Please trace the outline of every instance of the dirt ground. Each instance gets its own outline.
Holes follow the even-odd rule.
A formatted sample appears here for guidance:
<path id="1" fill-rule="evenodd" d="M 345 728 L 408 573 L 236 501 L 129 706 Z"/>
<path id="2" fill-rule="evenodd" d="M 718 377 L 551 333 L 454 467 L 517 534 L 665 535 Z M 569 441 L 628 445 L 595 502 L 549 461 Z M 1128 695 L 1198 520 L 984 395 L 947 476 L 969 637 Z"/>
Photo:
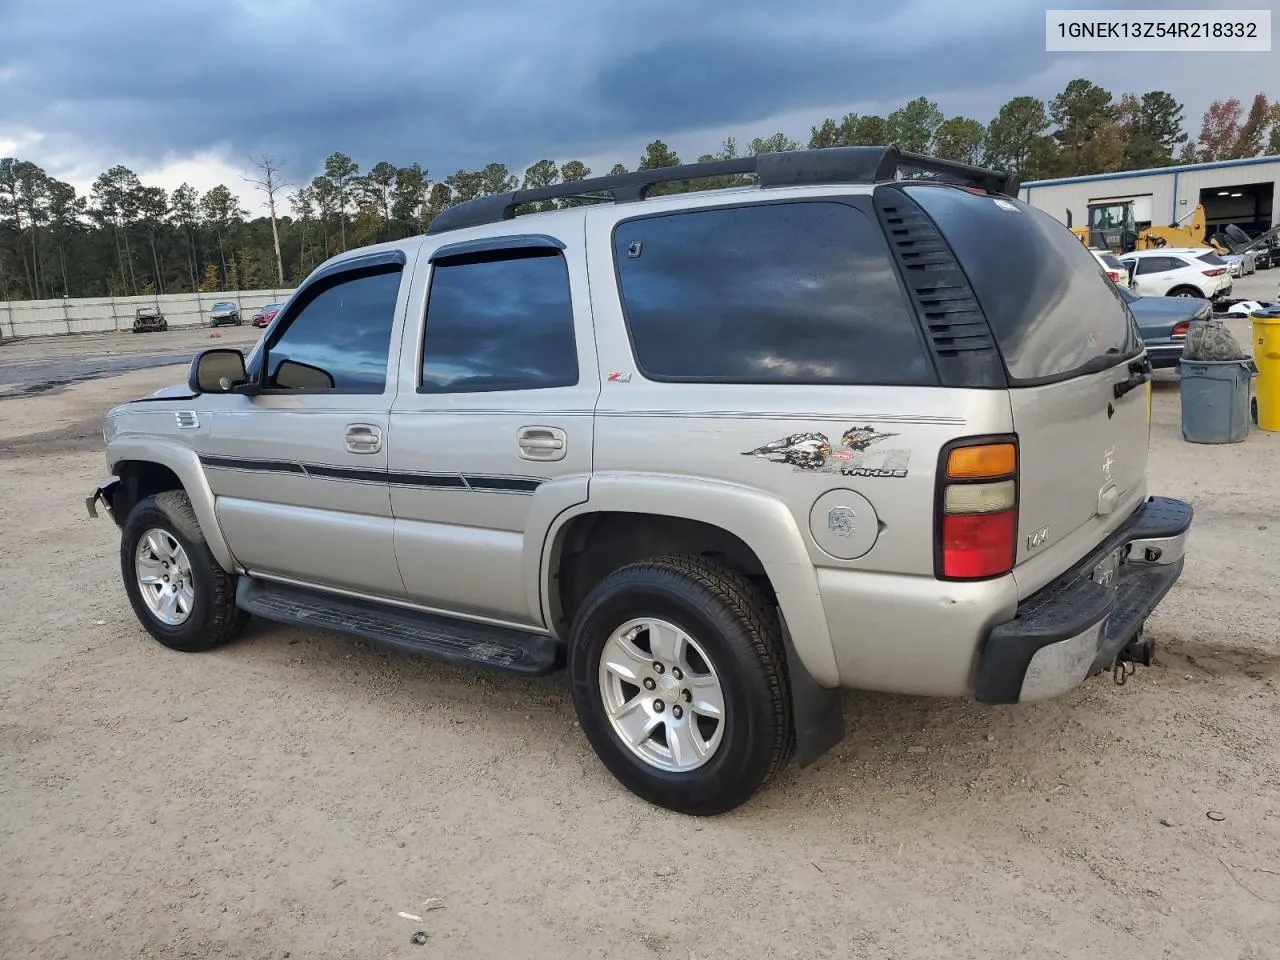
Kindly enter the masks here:
<path id="1" fill-rule="evenodd" d="M 576 726 L 563 676 L 528 680 L 455 667 L 305 630 L 256 624 L 244 639 L 210 654 L 184 655 L 162 649 L 139 628 L 120 586 L 115 527 L 86 517 L 82 498 L 104 471 L 99 417 L 109 405 L 183 377 L 182 368 L 143 370 L 0 403 L 0 957 L 279 958 L 818 958 L 1280 958 L 1280 618 L 1275 571 L 1280 568 L 1280 436 L 1255 432 L 1246 443 L 1208 448 L 1180 441 L 1176 382 L 1163 376 L 1155 395 L 1151 490 L 1191 498 L 1197 514 L 1185 576 L 1151 622 L 1159 662 L 1117 687 L 1107 675 L 1054 702 L 1015 708 L 849 693 L 847 740 L 812 769 L 794 770 L 739 811 L 706 821 L 663 812 L 627 794 L 595 760 Z"/>

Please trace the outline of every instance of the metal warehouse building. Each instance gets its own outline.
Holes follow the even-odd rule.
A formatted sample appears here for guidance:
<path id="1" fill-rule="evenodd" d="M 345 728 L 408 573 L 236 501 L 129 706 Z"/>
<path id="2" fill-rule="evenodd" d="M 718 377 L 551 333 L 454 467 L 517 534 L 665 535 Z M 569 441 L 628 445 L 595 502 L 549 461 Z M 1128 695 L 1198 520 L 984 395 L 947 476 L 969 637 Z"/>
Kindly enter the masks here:
<path id="1" fill-rule="evenodd" d="M 1088 221 L 1088 207 L 1102 202 L 1133 200 L 1139 228 L 1147 225 L 1168 226 L 1189 216 L 1199 203 L 1204 205 L 1208 232 L 1212 233 L 1221 227 L 1232 223 L 1253 235 L 1280 221 L 1280 156 L 1262 157 L 1029 182 L 1022 185 L 1020 198 L 1067 223 L 1069 210 L 1075 226 L 1084 226 Z"/>

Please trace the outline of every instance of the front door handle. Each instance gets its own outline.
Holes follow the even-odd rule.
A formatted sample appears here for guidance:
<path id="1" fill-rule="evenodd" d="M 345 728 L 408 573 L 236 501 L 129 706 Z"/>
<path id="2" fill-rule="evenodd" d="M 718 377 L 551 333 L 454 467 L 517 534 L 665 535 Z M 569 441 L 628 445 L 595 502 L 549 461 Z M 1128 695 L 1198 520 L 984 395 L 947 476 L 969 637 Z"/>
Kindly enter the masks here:
<path id="1" fill-rule="evenodd" d="M 538 461 L 554 461 L 563 459 L 566 455 L 567 441 L 565 432 L 559 428 L 539 426 L 528 426 L 520 429 L 517 438 L 519 456 L 524 459 Z"/>
<path id="2" fill-rule="evenodd" d="M 378 426 L 370 424 L 350 424 L 347 428 L 345 438 L 345 445 L 348 452 L 354 454 L 375 454 L 381 451 L 382 445 L 382 431 Z"/>

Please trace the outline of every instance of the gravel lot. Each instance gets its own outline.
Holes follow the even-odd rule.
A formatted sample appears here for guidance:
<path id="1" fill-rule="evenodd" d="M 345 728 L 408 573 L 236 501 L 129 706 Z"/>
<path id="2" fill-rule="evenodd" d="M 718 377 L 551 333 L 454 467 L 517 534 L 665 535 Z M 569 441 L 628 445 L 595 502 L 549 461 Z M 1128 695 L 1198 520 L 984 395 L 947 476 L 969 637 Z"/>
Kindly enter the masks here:
<path id="1" fill-rule="evenodd" d="M 139 628 L 120 587 L 115 527 L 85 517 L 83 495 L 104 472 L 99 421 L 107 406 L 184 377 L 183 368 L 163 366 L 0 400 L 0 957 L 475 958 L 1069 957 L 1280 958 L 1280 587 L 1280 435 L 1255 433 L 1243 444 L 1204 448 L 1180 441 L 1176 381 L 1164 374 L 1156 387 L 1151 490 L 1191 498 L 1197 512 L 1185 576 L 1151 623 L 1159 662 L 1119 687 L 1103 676 L 1056 702 L 1012 708 L 865 694 L 846 696 L 850 736 L 813 769 L 792 771 L 740 811 L 708 821 L 658 811 L 621 790 L 594 758 L 577 728 L 563 677 L 522 679 L 462 669 L 311 631 L 256 624 L 244 639 L 211 654 L 183 655 L 162 649 Z M 55 345 L 64 362 L 103 348 L 81 337 Z"/>

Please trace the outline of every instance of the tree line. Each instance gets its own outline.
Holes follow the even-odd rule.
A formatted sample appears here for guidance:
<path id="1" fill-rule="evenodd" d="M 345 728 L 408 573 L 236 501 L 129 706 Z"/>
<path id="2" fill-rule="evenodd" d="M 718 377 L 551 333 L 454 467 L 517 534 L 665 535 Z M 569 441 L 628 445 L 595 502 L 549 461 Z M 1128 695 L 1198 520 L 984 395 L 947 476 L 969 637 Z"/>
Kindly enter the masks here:
<path id="1" fill-rule="evenodd" d="M 172 192 L 143 184 L 136 173 L 119 164 L 100 174 L 86 197 L 29 161 L 0 157 L 0 300 L 232 290 L 294 285 L 327 257 L 352 247 L 421 233 L 443 208 L 486 194 L 584 180 L 594 172 L 580 160 L 535 162 L 519 177 L 500 162 L 433 180 L 424 165 L 377 162 L 365 172 L 345 153 L 332 153 L 309 183 L 288 184 L 274 156 L 251 158 L 257 175 L 244 178 L 246 186 L 262 196 L 268 215 L 250 218 L 237 193 L 224 184 L 201 193 L 185 183 Z M 1009 170 L 1028 180 L 1159 167 L 1180 163 L 1280 154 L 1280 106 L 1259 92 L 1246 111 L 1237 98 L 1214 102 L 1203 116 L 1199 136 L 1193 141 L 1184 130 L 1184 107 L 1169 93 L 1158 90 L 1118 97 L 1087 79 L 1075 79 L 1048 102 L 1029 96 L 1015 96 L 987 123 L 963 116 L 946 117 L 935 103 L 921 96 L 885 116 L 848 113 L 810 127 L 808 148 L 895 143 L 905 150 Z M 732 136 L 701 161 L 797 149 L 803 144 L 782 132 L 740 146 Z M 662 140 L 654 140 L 636 166 L 642 170 L 680 164 L 681 160 Z M 657 193 L 731 185 L 750 178 L 724 177 L 712 182 L 662 185 Z M 543 209 L 583 202 L 572 199 L 538 205 Z M 619 162 L 608 173 L 624 173 L 628 168 Z"/>

